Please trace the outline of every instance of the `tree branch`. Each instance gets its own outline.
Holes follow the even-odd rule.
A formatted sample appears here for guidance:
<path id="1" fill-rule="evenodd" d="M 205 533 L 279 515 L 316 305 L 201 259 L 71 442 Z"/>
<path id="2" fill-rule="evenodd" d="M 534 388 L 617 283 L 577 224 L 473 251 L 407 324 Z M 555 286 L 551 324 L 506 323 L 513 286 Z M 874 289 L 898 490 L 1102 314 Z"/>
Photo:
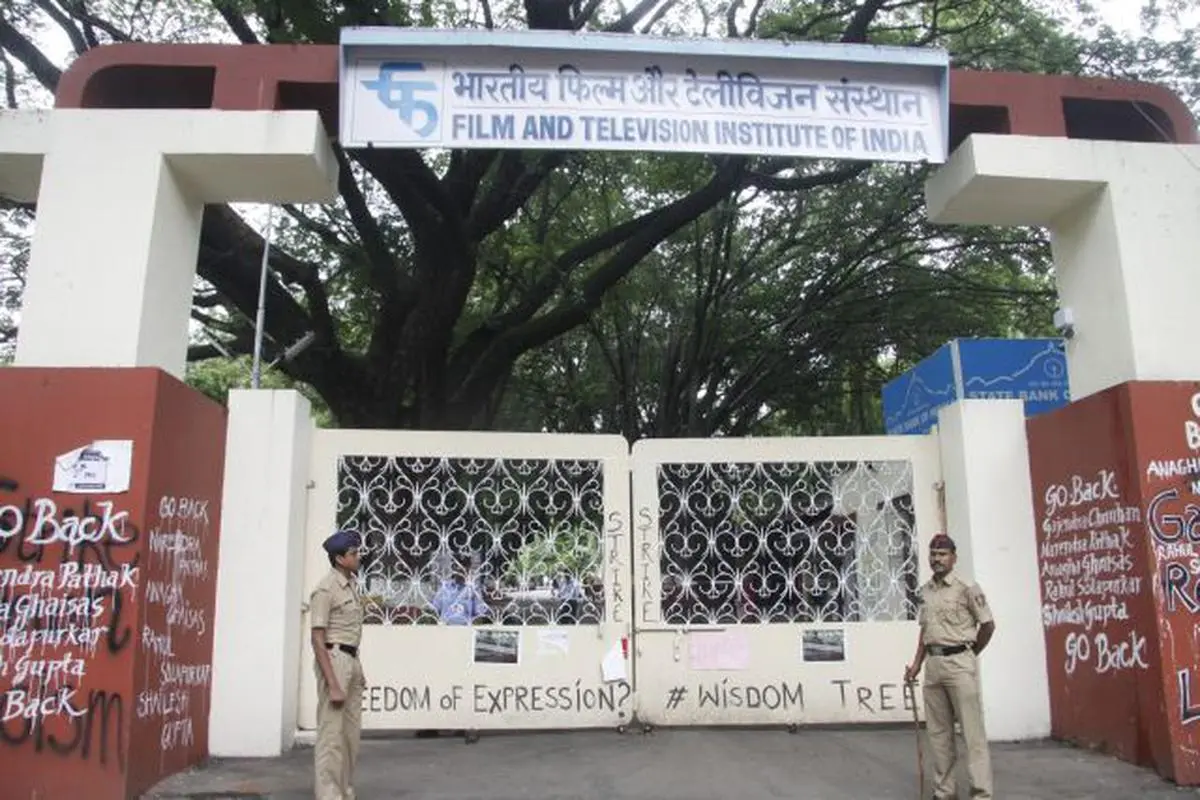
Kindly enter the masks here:
<path id="1" fill-rule="evenodd" d="M 641 0 L 634 8 L 606 28 L 606 32 L 619 33 L 627 33 L 632 32 L 635 26 L 652 12 L 655 7 L 662 0 Z"/>
<path id="2" fill-rule="evenodd" d="M 371 284 L 385 302 L 395 299 L 401 283 L 391 251 L 359 187 L 348 159 L 340 145 L 335 145 L 334 150 L 339 166 L 339 191 L 367 257 Z"/>
<path id="3" fill-rule="evenodd" d="M 856 11 L 843 33 L 841 39 L 842 43 L 866 43 L 868 28 L 888 0 L 865 0 Z"/>
<path id="4" fill-rule="evenodd" d="M 587 3 L 578 12 L 574 17 L 573 22 L 573 26 L 575 30 L 581 30 L 590 22 L 601 4 L 602 0 L 587 0 Z"/>
<path id="5" fill-rule="evenodd" d="M 13 56 L 50 92 L 55 92 L 62 72 L 30 41 L 0 16 L 0 48 Z"/>
<path id="6" fill-rule="evenodd" d="M 418 247 L 436 250 L 446 231 L 434 205 L 430 203 L 426 192 L 417 189 L 422 182 L 420 175 L 427 173 L 436 185 L 437 181 L 419 154 L 395 150 L 383 151 L 367 149 L 355 152 L 354 157 L 379 183 L 392 201 L 407 220 L 409 229 Z M 456 209 L 454 215 L 459 216 Z"/>
<path id="7" fill-rule="evenodd" d="M 259 39 L 244 16 L 237 9 L 236 5 L 230 0 L 213 0 L 213 5 L 221 16 L 241 42 L 245 44 L 260 44 Z"/>
<path id="8" fill-rule="evenodd" d="M 583 281 L 575 298 L 565 299 L 558 307 L 546 314 L 500 333 L 459 386 L 454 402 L 470 402 L 470 398 L 486 396 L 495 382 L 520 354 L 545 343 L 583 323 L 599 305 L 605 292 L 621 280 L 657 245 L 710 208 L 738 185 L 744 164 L 741 158 L 727 158 L 707 185 L 667 205 L 650 212 L 621 227 L 629 235 L 623 246 Z"/>
<path id="9" fill-rule="evenodd" d="M 2 50 L 0 50 L 0 62 L 3 63 L 5 75 L 4 85 L 5 91 L 5 100 L 7 108 L 12 109 L 18 108 L 18 104 L 16 94 L 16 76 L 15 69 L 10 61 Z"/>
<path id="10" fill-rule="evenodd" d="M 863 161 L 840 167 L 834 170 L 813 175 L 805 175 L 789 177 L 782 177 L 760 173 L 750 173 L 744 183 L 766 190 L 795 192 L 844 183 L 866 172 L 871 166 L 870 162 Z"/>
<path id="11" fill-rule="evenodd" d="M 736 16 L 742 5 L 742 0 L 733 0 L 730 3 L 726 13 L 726 29 L 728 38 L 739 38 L 739 33 L 736 20 Z"/>
<path id="12" fill-rule="evenodd" d="M 103 19 L 96 16 L 88 11 L 82 0 L 75 0 L 68 6 L 64 6 L 71 17 L 89 26 L 96 28 L 105 32 L 116 42 L 130 42 L 132 38 L 130 34 L 120 30 L 114 25 Z M 94 35 L 90 38 L 94 40 Z"/>
<path id="13" fill-rule="evenodd" d="M 34 0 L 36 6 L 49 16 L 63 31 L 67 36 L 76 54 L 81 54 L 87 51 L 90 46 L 83 34 L 72 22 L 70 17 L 56 6 L 49 0 Z"/>
<path id="14" fill-rule="evenodd" d="M 498 228 L 524 205 L 548 176 L 568 159 L 567 151 L 550 151 L 542 154 L 531 168 L 524 166 L 522 151 L 508 150 L 501 157 L 491 188 L 471 212 L 466 223 L 466 234 L 474 241 L 479 241 Z"/>

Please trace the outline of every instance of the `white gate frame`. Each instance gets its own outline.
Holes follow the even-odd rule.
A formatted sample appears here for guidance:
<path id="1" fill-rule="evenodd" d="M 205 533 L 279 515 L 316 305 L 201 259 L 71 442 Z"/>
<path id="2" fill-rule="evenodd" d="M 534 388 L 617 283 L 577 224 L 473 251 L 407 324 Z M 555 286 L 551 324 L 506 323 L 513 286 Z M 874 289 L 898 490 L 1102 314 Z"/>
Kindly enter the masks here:
<path id="1" fill-rule="evenodd" d="M 463 730 L 621 727 L 628 724 L 632 708 L 632 682 L 626 654 L 631 633 L 628 446 L 621 436 L 426 432 L 363 430 L 317 430 L 313 436 L 304 582 L 306 594 L 330 568 L 320 545 L 337 525 L 337 469 L 340 456 L 560 460 L 595 460 L 602 463 L 604 531 L 602 559 L 605 602 L 603 622 L 597 625 L 528 626 L 364 625 L 361 658 L 368 686 L 363 705 L 363 729 L 438 729 Z M 518 664 L 474 663 L 474 631 L 499 629 L 519 632 L 520 654 Z M 307 641 L 309 614 L 304 604 L 298 726 L 311 731 L 316 722 L 316 687 L 313 660 Z M 602 665 L 608 655 L 614 671 L 603 674 Z M 612 653 L 621 655 L 617 664 L 611 662 Z"/>
<path id="2" fill-rule="evenodd" d="M 634 546 L 636 698 L 638 720 L 647 725 L 737 725 L 890 722 L 911 721 L 914 698 L 902 685 L 903 664 L 891 654 L 911 654 L 918 630 L 915 621 L 682 625 L 664 623 L 661 612 L 662 594 L 659 471 L 661 464 L 865 462 L 906 462 L 910 465 L 914 520 L 912 548 L 919 582 L 929 577 L 923 546 L 940 527 L 938 490 L 942 471 L 936 434 L 921 436 L 673 440 L 642 440 L 633 447 Z M 802 632 L 809 629 L 843 631 L 844 662 L 804 661 Z"/>

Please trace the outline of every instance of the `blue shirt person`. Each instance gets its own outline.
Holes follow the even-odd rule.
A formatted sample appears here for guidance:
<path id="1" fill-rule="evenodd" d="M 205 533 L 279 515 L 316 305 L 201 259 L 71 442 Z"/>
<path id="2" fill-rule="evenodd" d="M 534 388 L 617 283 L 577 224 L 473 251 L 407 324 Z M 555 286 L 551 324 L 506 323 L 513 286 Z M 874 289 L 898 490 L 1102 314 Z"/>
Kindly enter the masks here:
<path id="1" fill-rule="evenodd" d="M 441 621 L 450 625 L 470 625 L 477 619 L 487 616 L 491 611 L 474 580 L 463 582 L 459 579 L 443 581 L 430 603 L 438 614 Z"/>

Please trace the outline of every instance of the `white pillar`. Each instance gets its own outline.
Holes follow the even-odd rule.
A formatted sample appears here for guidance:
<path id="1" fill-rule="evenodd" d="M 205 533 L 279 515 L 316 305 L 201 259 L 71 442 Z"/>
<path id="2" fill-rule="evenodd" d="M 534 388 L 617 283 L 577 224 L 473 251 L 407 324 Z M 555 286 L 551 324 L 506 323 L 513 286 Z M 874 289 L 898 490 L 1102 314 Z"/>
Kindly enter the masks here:
<path id="1" fill-rule="evenodd" d="M 0 114 L 0 195 L 39 203 L 15 361 L 18 366 L 158 367 L 182 379 L 184 374 L 192 293 L 204 203 L 234 202 L 324 202 L 336 197 L 337 165 L 316 111 L 260 112 L 173 110 L 62 110 Z"/>
<path id="2" fill-rule="evenodd" d="M 300 664 L 305 535 L 310 451 L 313 429 L 308 400 L 295 391 L 237 390 L 230 393 L 215 619 L 209 746 L 212 757 L 275 757 L 291 747 L 296 730 Z"/>
<path id="3" fill-rule="evenodd" d="M 1075 400 L 1130 380 L 1192 380 L 1200 376 L 1200 349 L 1186 345 L 1193 339 L 1192 305 L 1200 289 L 1200 274 L 1195 267 L 1196 253 L 1200 252 L 1200 228 L 1195 219 L 1200 203 L 1200 146 L 973 134 L 955 152 L 948 163 L 926 185 L 929 216 L 934 222 L 971 225 L 1046 226 L 1051 233 L 1060 304 L 1074 313 L 1076 331 L 1066 344 L 1071 395 Z"/>
<path id="4" fill-rule="evenodd" d="M 989 738 L 998 742 L 1048 737 L 1050 730 L 1050 711 L 1045 642 L 1041 622 L 1041 597 L 1038 576 L 1037 546 L 1024 411 L 1021 400 L 963 400 L 939 410 L 939 437 L 946 494 L 947 529 L 958 545 L 958 570 L 963 577 L 977 582 L 986 593 L 996 621 L 996 634 L 981 659 L 982 699 Z"/>

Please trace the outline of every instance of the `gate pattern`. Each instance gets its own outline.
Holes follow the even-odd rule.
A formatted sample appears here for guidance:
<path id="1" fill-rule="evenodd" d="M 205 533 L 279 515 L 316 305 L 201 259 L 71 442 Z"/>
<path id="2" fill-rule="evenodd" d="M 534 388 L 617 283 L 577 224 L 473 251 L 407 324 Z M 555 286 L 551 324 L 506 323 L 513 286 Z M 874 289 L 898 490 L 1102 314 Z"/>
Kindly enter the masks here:
<path id="1" fill-rule="evenodd" d="M 458 434 L 367 431 L 318 431 L 314 439 L 307 548 L 320 557 L 320 543 L 335 527 L 356 530 L 362 535 L 364 559 L 359 582 L 366 606 L 362 659 L 368 684 L 363 706 L 365 728 L 400 729 L 570 728 L 626 725 L 633 705 L 626 655 L 629 633 L 628 447 L 621 437 L 518 434 Z M 300 728 L 315 726 L 315 674 L 310 652 L 302 658 Z M 305 572 L 306 592 L 330 568 L 324 560 L 312 558 Z"/>
<path id="2" fill-rule="evenodd" d="M 933 437 L 885 437 L 854 439 L 676 440 L 638 442 L 632 453 L 621 437 L 342 431 L 318 431 L 314 441 L 309 515 L 307 592 L 327 569 L 319 543 L 335 526 L 360 532 L 365 556 L 359 583 L 367 606 L 363 648 L 368 684 L 363 726 L 386 729 L 570 728 L 626 725 L 635 715 L 646 724 L 747 724 L 908 719 L 912 708 L 896 677 L 913 645 L 920 562 L 917 540 L 936 524 L 933 486 L 941 472 Z M 301 678 L 300 727 L 315 725 L 315 678 L 307 646 Z"/>
<path id="3" fill-rule="evenodd" d="M 636 707 L 639 720 L 648 724 L 787 724 L 910 720 L 915 698 L 903 688 L 902 670 L 915 645 L 917 594 L 922 571 L 919 542 L 937 522 L 936 489 L 941 470 L 936 441 L 932 436 L 901 437 L 642 441 L 633 447 L 634 559 L 636 598 Z"/>

